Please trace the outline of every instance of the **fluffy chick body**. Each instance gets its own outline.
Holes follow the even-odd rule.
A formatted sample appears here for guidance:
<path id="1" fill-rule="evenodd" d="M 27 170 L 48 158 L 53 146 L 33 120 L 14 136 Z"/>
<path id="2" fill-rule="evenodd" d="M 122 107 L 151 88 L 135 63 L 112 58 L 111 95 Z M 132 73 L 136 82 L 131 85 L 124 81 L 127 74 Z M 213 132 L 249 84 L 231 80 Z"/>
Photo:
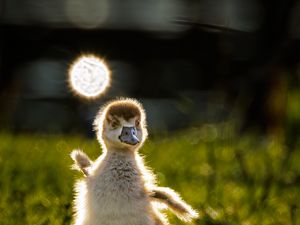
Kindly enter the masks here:
<path id="1" fill-rule="evenodd" d="M 141 170 L 136 159 L 137 155 L 133 154 L 118 152 L 108 152 L 98 159 L 90 170 L 88 176 L 77 184 L 78 196 L 76 200 L 77 218 L 76 225 L 154 225 L 158 215 L 156 215 L 150 200 L 149 194 L 146 189 Z"/>
<path id="2" fill-rule="evenodd" d="M 142 107 L 137 101 L 129 99 L 125 99 L 112 102 L 105 106 L 100 112 L 95 122 L 98 138 L 102 145 L 103 153 L 94 163 L 81 151 L 74 151 L 71 155 L 75 162 L 77 167 L 87 176 L 76 184 L 75 210 L 76 216 L 75 221 L 75 225 L 164 225 L 168 224 L 167 220 L 159 210 L 156 203 L 158 202 L 170 207 L 182 220 L 189 221 L 193 218 L 197 217 L 197 213 L 188 205 L 180 199 L 179 195 L 172 190 L 167 188 L 163 188 L 155 186 L 155 179 L 153 173 L 145 167 L 142 159 L 137 150 L 143 143 L 147 135 L 145 119 L 145 115 Z M 136 136 L 141 141 L 133 146 L 119 142 L 118 138 L 121 132 L 112 127 L 117 116 L 118 122 L 126 127 L 133 126 L 137 126 Z M 120 111 L 124 110 L 124 116 L 118 114 Z M 117 106 L 117 112 L 114 114 L 116 107 L 111 106 Z M 131 109 L 132 113 L 127 114 Z"/>

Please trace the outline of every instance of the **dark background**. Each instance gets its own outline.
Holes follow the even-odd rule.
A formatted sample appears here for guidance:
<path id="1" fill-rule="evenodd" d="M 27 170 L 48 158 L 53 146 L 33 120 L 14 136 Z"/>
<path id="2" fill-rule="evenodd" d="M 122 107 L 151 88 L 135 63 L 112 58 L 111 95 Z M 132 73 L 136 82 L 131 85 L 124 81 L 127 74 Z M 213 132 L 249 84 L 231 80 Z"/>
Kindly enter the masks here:
<path id="1" fill-rule="evenodd" d="M 193 224 L 204 225 L 227 225 L 231 224 L 256 225 L 300 225 L 300 24 L 300 1 L 285 0 L 127 0 L 0 0 L 0 225 L 70 225 L 73 217 L 73 185 L 82 175 L 70 169 L 73 162 L 69 156 L 73 149 L 80 148 L 92 159 L 97 159 L 101 150 L 92 130 L 92 122 L 99 107 L 105 102 L 118 96 L 137 97 L 144 105 L 147 113 L 150 137 L 140 151 L 145 157 L 146 165 L 153 169 L 158 178 L 158 185 L 173 188 L 202 215 Z M 76 58 L 87 53 L 95 54 L 105 59 L 112 72 L 111 88 L 97 101 L 87 101 L 72 94 L 68 87 L 68 68 Z M 170 224 L 183 224 L 169 213 Z"/>
<path id="2" fill-rule="evenodd" d="M 198 126 L 207 123 L 217 123 L 232 120 L 236 122 L 240 132 L 251 131 L 281 135 L 284 128 L 288 127 L 287 131 L 296 136 L 298 131 L 299 118 L 289 122 L 287 107 L 289 93 L 299 93 L 300 68 L 299 64 L 300 36 L 300 1 L 285 0 L 267 1 L 241 0 L 203 1 L 127 1 L 68 1 L 0 0 L 0 27 L 0 129 L 15 132 L 83 133 L 92 136 L 91 124 L 98 107 L 107 100 L 119 96 L 135 97 L 143 102 L 147 111 L 150 129 L 156 132 Z M 108 63 L 112 72 L 112 86 L 102 98 L 92 102 L 81 100 L 71 94 L 67 85 L 67 70 L 74 59 L 84 53 L 92 53 L 103 57 Z"/>

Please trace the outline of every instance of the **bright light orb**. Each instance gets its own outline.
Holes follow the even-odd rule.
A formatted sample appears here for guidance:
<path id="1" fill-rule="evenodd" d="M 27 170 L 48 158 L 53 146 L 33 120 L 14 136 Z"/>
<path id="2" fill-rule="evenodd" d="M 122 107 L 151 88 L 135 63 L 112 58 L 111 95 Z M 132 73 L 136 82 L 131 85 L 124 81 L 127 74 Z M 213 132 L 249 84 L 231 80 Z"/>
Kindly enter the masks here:
<path id="1" fill-rule="evenodd" d="M 77 59 L 71 66 L 69 73 L 69 82 L 72 89 L 75 93 L 83 97 L 88 98 L 96 98 L 100 96 L 106 89 L 109 85 L 110 79 L 110 72 L 104 61 L 97 57 L 92 55 L 82 56 Z"/>

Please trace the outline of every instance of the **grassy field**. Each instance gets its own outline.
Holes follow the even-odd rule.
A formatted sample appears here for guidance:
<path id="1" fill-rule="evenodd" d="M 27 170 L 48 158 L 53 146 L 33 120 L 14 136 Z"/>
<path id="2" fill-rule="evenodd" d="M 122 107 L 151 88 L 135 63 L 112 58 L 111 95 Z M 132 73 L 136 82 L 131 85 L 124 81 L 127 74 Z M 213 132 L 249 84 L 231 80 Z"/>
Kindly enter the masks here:
<path id="1" fill-rule="evenodd" d="M 169 186 L 182 194 L 183 198 L 194 206 L 201 213 L 201 218 L 194 223 L 198 224 L 225 224 L 258 225 L 277 224 L 291 225 L 300 224 L 300 155 L 299 144 L 293 149 L 289 149 L 278 141 L 249 135 L 245 137 L 237 137 L 231 136 L 225 131 L 221 133 L 213 127 L 207 126 L 205 130 L 194 129 L 167 136 L 163 138 L 151 137 L 141 151 L 146 157 L 147 165 L 151 166 L 158 176 L 159 184 L 163 186 Z M 72 149 L 80 147 L 94 159 L 100 154 L 100 148 L 97 142 L 82 137 L 54 136 L 10 135 L 3 132 L 0 136 L 0 225 L 47 225 L 53 225 L 70 224 L 72 220 L 72 187 L 75 180 L 82 176 L 78 172 L 69 170 L 72 162 L 68 155 Z M 168 214 L 172 224 L 183 224 L 171 214 Z"/>

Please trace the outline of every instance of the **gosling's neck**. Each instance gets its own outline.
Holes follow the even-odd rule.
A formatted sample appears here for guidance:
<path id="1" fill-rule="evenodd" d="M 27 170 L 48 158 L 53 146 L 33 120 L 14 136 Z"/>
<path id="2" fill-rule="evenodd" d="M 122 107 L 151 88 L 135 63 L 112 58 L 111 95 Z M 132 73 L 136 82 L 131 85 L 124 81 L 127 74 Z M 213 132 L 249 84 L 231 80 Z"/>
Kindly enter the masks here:
<path id="1" fill-rule="evenodd" d="M 117 154 L 118 155 L 131 156 L 135 156 L 137 154 L 139 147 L 137 146 L 128 147 L 122 146 L 124 147 L 117 146 L 101 143 L 101 144 L 103 151 L 104 155 L 108 155 L 106 154 L 112 155 L 113 153 L 113 155 Z"/>
<path id="2" fill-rule="evenodd" d="M 106 150 L 106 157 L 118 156 L 123 157 L 121 156 L 125 157 L 134 158 L 137 153 L 138 152 L 127 149 L 117 149 L 116 148 L 112 149 Z"/>
<path id="3" fill-rule="evenodd" d="M 139 167 L 138 164 L 137 160 L 138 156 L 137 152 L 120 150 L 121 149 L 109 149 L 106 153 L 103 158 L 104 164 L 102 165 L 108 169 L 113 168 L 118 170 L 122 170 L 123 171 L 125 167 L 127 171 L 128 170 L 130 168 L 134 170 L 138 170 Z"/>

